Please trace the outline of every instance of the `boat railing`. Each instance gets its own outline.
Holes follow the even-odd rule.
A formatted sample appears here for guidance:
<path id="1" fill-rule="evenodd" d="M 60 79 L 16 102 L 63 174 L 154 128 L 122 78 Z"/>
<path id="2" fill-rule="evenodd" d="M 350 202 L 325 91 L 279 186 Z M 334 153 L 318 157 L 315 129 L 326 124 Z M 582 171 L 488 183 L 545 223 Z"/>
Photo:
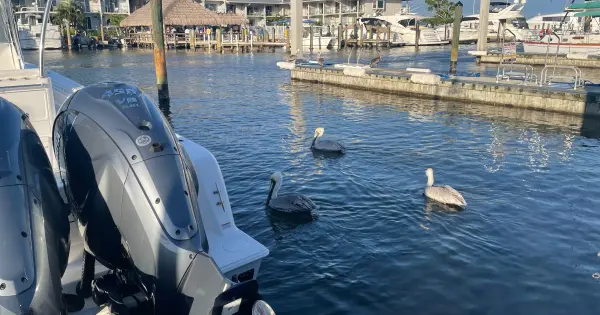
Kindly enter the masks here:
<path id="1" fill-rule="evenodd" d="M 573 66 L 551 65 L 547 65 L 541 70 L 540 81 L 540 86 L 549 85 L 553 83 L 572 84 L 575 91 L 578 87 L 583 87 L 583 82 L 582 71 L 577 67 Z M 568 75 L 564 72 L 571 73 L 572 71 L 572 75 Z M 551 74 L 549 74 L 549 70 L 553 70 Z"/>

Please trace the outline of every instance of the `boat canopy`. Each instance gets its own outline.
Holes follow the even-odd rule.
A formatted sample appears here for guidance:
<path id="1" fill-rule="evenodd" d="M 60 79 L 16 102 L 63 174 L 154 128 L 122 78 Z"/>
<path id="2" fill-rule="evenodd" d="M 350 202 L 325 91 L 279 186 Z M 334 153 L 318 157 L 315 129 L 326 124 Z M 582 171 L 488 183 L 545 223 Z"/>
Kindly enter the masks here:
<path id="1" fill-rule="evenodd" d="M 591 11 L 578 12 L 573 16 L 578 17 L 600 17 L 600 10 L 593 10 Z"/>
<path id="2" fill-rule="evenodd" d="M 576 10 L 595 9 L 600 9 L 600 1 L 593 1 L 595 2 L 576 3 L 571 5 L 566 9 L 569 10 Z"/>

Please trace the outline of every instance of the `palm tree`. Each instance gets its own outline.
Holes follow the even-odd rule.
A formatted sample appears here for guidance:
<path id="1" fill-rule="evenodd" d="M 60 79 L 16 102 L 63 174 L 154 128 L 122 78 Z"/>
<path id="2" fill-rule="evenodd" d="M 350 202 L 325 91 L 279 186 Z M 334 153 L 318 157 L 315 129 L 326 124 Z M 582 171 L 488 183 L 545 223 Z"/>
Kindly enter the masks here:
<path id="1" fill-rule="evenodd" d="M 80 3 L 73 0 L 65 0 L 60 2 L 55 11 L 53 18 L 54 21 L 57 21 L 56 25 L 66 25 L 66 32 L 68 45 L 69 49 L 71 46 L 71 42 L 70 31 L 71 27 L 78 29 L 82 28 L 84 24 L 84 18 L 83 9 Z"/>

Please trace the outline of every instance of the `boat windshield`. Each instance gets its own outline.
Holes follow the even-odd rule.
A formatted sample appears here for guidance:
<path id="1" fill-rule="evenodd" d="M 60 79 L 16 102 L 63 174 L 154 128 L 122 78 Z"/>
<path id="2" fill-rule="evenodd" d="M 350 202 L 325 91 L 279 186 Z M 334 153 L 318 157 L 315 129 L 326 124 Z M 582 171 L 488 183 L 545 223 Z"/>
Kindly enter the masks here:
<path id="1" fill-rule="evenodd" d="M 18 34 L 10 0 L 0 0 L 0 70 L 17 69 L 23 69 L 23 64 L 21 50 L 19 45 Z"/>
<path id="2" fill-rule="evenodd" d="M 528 24 L 523 16 L 518 18 L 508 19 L 507 23 L 508 22 L 511 23 L 515 28 L 520 29 L 529 29 Z"/>

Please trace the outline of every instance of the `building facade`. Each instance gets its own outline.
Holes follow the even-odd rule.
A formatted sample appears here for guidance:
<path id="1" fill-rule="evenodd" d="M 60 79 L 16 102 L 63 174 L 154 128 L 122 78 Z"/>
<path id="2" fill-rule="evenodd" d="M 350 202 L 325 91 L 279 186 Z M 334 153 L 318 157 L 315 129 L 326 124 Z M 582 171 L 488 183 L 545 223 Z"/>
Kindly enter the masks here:
<path id="1" fill-rule="evenodd" d="M 303 15 L 305 19 L 311 20 L 318 24 L 323 25 L 353 24 L 357 18 L 365 15 L 382 14 L 394 14 L 400 11 L 403 0 L 303 0 Z M 274 22 L 284 20 L 290 17 L 290 0 L 229 0 L 225 1 L 217 0 L 204 0 L 205 8 L 219 12 L 227 12 L 239 14 L 247 17 L 249 21 L 250 25 L 261 26 L 267 25 Z"/>
<path id="2" fill-rule="evenodd" d="M 399 12 L 404 0 L 303 0 L 303 15 L 305 19 L 311 20 L 320 25 L 326 25 L 353 24 L 357 18 L 365 15 L 382 14 L 391 15 Z M 193 0 L 204 4 L 206 8 L 217 12 L 238 14 L 247 17 L 251 26 L 263 26 L 290 18 L 290 0 Z M 100 18 L 105 26 L 116 26 L 116 16 L 128 15 L 149 2 L 149 0 L 73 0 L 79 3 L 84 10 L 85 26 L 88 30 L 98 30 L 100 26 Z M 41 7 L 45 5 L 46 0 L 12 0 L 14 5 L 20 7 Z M 67 0 L 52 0 L 54 5 Z"/>

